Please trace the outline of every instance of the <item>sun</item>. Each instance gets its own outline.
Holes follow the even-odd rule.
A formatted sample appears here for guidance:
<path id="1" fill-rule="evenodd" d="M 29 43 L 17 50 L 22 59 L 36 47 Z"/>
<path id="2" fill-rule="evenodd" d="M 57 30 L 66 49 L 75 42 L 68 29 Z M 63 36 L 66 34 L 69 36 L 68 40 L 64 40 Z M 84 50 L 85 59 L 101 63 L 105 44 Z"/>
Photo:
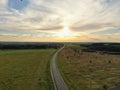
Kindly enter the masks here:
<path id="1" fill-rule="evenodd" d="M 63 37 L 68 37 L 72 35 L 72 34 L 68 27 L 64 27 L 62 31 L 58 33 L 58 36 Z"/>

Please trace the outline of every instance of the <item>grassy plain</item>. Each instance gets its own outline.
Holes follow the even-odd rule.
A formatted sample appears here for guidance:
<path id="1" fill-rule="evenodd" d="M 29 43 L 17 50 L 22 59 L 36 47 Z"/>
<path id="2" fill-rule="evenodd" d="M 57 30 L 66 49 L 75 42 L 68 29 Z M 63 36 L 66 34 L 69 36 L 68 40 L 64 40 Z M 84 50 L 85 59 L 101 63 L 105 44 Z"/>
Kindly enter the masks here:
<path id="1" fill-rule="evenodd" d="M 115 55 L 101 54 L 98 52 L 82 52 L 81 49 L 84 48 L 77 45 L 68 45 L 70 46 L 66 46 L 60 53 L 58 57 L 58 66 L 61 73 L 63 77 L 69 88 L 69 90 L 119 90 L 120 88 L 120 55 Z"/>
<path id="2" fill-rule="evenodd" d="M 4 50 L 0 51 L 0 90 L 54 90 L 53 82 L 52 81 L 50 71 L 50 59 L 55 51 L 55 49 L 45 49 L 43 50 Z"/>

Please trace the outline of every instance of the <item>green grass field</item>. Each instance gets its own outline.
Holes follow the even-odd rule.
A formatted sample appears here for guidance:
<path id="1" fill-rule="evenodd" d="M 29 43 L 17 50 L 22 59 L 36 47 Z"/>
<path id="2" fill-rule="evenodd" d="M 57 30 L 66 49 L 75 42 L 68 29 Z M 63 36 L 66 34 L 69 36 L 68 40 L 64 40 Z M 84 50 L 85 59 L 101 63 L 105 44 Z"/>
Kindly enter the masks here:
<path id="1" fill-rule="evenodd" d="M 83 52 L 79 51 L 82 49 L 79 45 L 79 47 L 76 45 L 68 45 L 70 46 L 66 46 L 60 53 L 58 57 L 58 66 L 61 73 L 63 77 L 69 88 L 69 90 L 119 90 L 120 88 L 120 55 L 111 55 L 103 54 L 103 55 L 99 53 L 93 52 Z M 76 53 L 75 49 L 78 50 Z"/>
<path id="2" fill-rule="evenodd" d="M 50 71 L 50 59 L 55 51 L 57 51 L 54 49 L 47 49 L 43 50 L 8 50 L 0 51 L 0 90 L 54 90 L 53 82 L 52 81 Z"/>

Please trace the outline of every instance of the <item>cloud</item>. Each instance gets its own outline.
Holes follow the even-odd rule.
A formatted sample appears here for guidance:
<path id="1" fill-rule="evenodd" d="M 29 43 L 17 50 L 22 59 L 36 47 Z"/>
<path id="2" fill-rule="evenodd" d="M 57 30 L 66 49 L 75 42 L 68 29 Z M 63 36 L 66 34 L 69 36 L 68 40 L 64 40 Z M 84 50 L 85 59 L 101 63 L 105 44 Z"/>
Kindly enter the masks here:
<path id="1" fill-rule="evenodd" d="M 52 27 L 44 28 L 39 28 L 36 30 L 59 30 L 63 27 L 57 26 L 56 27 Z"/>
<path id="2" fill-rule="evenodd" d="M 114 28 L 114 26 L 110 23 L 89 23 L 91 24 L 86 24 L 79 26 L 81 25 L 75 26 L 75 25 L 72 27 L 71 28 L 72 30 L 83 31 L 88 31 L 92 30 L 93 31 L 100 30 L 104 30 L 104 28 Z"/>
<path id="3" fill-rule="evenodd" d="M 81 39 L 77 36 L 78 36 L 82 37 L 83 39 L 86 35 L 90 35 L 89 39 L 90 38 L 94 38 L 96 37 L 92 37 L 91 34 L 98 35 L 96 34 L 106 30 L 112 30 L 113 32 L 110 33 L 114 33 L 115 28 L 119 30 L 120 26 L 120 17 L 119 19 L 120 11 L 120 7 L 119 9 L 120 4 L 120 0 L 74 0 L 76 1 L 70 0 L 25 0 L 25 2 L 19 3 L 18 2 L 20 1 L 13 2 L 13 0 L 1 0 L 0 3 L 0 31 L 3 30 L 3 32 L 7 34 L 8 34 L 10 30 L 12 35 L 13 31 L 15 31 L 20 35 L 22 31 L 25 35 L 27 39 L 26 40 L 28 39 L 26 33 L 26 31 L 29 37 L 29 34 L 35 36 L 35 34 L 39 36 L 46 37 L 48 36 L 44 34 L 42 33 L 58 33 L 58 31 L 63 29 L 65 27 L 69 27 L 73 33 L 78 33 L 77 35 L 75 39 L 78 41 Z M 116 36 L 111 36 L 112 40 L 114 41 Z M 97 39 L 104 40 L 104 37 L 100 38 L 101 37 L 97 37 Z M 54 35 L 52 34 L 47 35 L 52 37 Z M 39 35 L 36 33 L 40 31 Z M 87 37 L 86 40 L 89 40 Z M 17 6 L 15 5 L 17 2 Z M 55 39 L 51 38 L 54 40 L 57 40 Z M 33 32 L 35 33 L 30 33 Z M 119 33 L 120 33 L 120 32 L 116 32 Z M 103 34 L 102 32 L 101 35 Z M 1 31 L 0 33 L 1 35 Z"/>

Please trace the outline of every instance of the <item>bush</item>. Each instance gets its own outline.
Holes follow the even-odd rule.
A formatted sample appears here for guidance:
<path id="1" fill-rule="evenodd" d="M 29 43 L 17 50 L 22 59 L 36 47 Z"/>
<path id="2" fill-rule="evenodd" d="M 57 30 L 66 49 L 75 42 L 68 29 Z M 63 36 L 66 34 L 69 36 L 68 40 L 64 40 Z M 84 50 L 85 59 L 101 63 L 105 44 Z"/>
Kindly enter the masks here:
<path id="1" fill-rule="evenodd" d="M 92 60 L 90 60 L 89 63 L 92 63 Z"/>
<path id="2" fill-rule="evenodd" d="M 109 59 L 108 63 L 110 64 L 111 62 Z"/>
<path id="3" fill-rule="evenodd" d="M 108 86 L 105 84 L 104 86 L 103 84 L 103 89 L 106 90 L 108 90 Z"/>

